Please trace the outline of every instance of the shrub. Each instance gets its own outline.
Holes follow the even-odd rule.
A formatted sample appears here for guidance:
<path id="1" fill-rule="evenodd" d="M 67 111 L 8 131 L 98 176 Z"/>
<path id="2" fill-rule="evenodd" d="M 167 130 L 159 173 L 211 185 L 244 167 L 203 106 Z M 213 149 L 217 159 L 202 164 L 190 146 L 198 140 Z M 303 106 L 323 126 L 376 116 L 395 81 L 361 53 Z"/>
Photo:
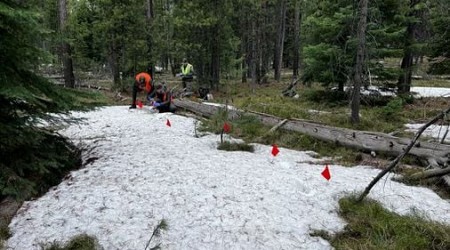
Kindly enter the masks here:
<path id="1" fill-rule="evenodd" d="M 385 209 L 378 203 L 370 200 L 366 200 L 361 203 L 357 203 L 355 197 L 344 198 L 339 201 L 340 209 L 340 214 L 348 223 L 343 232 L 341 232 L 330 238 L 331 245 L 337 249 L 450 249 L 450 227 L 442 224 L 430 222 L 417 215 L 405 216 L 401 216 Z"/>
<path id="2" fill-rule="evenodd" d="M 244 143 L 238 143 L 225 141 L 225 142 L 220 143 L 218 147 L 219 150 L 230 151 L 241 151 L 254 152 L 254 149 L 253 145 L 251 145 Z"/>
<path id="3" fill-rule="evenodd" d="M 382 117 L 386 120 L 396 119 L 396 118 L 400 113 L 403 109 L 404 102 L 402 98 L 395 98 L 390 101 L 389 101 L 385 107 L 381 109 L 381 113 Z"/>
<path id="4" fill-rule="evenodd" d="M 92 250 L 101 249 L 96 238 L 85 234 L 74 236 L 67 244 L 63 245 L 61 243 L 55 242 L 51 244 L 49 245 L 51 246 L 43 246 L 43 249 L 48 250 Z"/>

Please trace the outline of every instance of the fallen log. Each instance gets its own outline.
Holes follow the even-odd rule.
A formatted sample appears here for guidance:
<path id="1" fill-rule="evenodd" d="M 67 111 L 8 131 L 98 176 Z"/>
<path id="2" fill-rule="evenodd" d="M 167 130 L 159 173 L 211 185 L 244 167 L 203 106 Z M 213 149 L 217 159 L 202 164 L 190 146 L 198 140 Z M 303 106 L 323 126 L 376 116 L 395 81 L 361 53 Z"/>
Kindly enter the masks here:
<path id="1" fill-rule="evenodd" d="M 365 189 L 362 194 L 358 197 L 357 201 L 361 201 L 368 195 L 370 191 L 377 182 L 385 175 L 389 172 L 393 170 L 399 162 L 403 159 L 405 155 L 409 153 L 410 151 L 414 146 L 414 145 L 421 135 L 429 126 L 435 123 L 441 119 L 447 114 L 450 112 L 450 108 L 436 116 L 431 120 L 421 127 L 416 133 L 414 137 L 405 150 L 400 154 L 391 162 L 387 168 L 383 169 L 369 184 Z M 434 158 L 430 158 L 433 160 L 434 162 Z"/>
<path id="2" fill-rule="evenodd" d="M 430 178 L 437 177 L 446 176 L 444 175 L 450 174 L 450 167 L 449 167 L 442 169 L 438 168 L 420 172 L 414 174 L 408 177 L 406 177 L 406 179 L 415 180 Z"/>
<path id="3" fill-rule="evenodd" d="M 427 159 L 427 161 L 429 165 L 428 167 L 431 167 L 433 169 L 441 169 L 439 165 L 436 161 L 435 159 L 431 158 L 429 159 Z M 442 175 L 442 179 L 450 188 L 450 175 L 444 175 L 443 177 Z"/>
<path id="4" fill-rule="evenodd" d="M 408 138 L 401 138 L 386 134 L 377 132 L 363 131 L 334 127 L 310 121 L 298 119 L 289 119 L 283 123 L 284 119 L 270 115 L 262 113 L 232 109 L 228 109 L 228 119 L 235 119 L 241 116 L 246 115 L 254 116 L 265 125 L 272 127 L 281 124 L 280 128 L 287 130 L 299 132 L 324 141 L 332 142 L 339 145 L 354 148 L 366 152 L 370 152 L 374 151 L 378 153 L 382 152 L 388 155 L 396 156 L 404 152 L 412 140 Z M 427 159 L 434 159 L 441 165 L 446 165 L 450 160 L 450 145 L 432 143 L 417 141 L 411 148 L 408 154 Z M 174 104 L 179 108 L 185 109 L 205 117 L 210 117 L 224 108 L 217 106 L 207 105 L 183 99 L 174 99 Z"/>

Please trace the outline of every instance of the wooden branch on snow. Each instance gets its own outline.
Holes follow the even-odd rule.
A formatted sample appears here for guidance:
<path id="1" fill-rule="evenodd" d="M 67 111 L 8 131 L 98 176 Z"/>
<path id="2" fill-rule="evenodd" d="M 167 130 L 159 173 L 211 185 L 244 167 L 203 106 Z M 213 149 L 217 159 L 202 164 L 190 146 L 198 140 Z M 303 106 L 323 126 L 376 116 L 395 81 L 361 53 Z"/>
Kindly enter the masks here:
<path id="1" fill-rule="evenodd" d="M 390 171 L 395 168 L 395 167 L 413 147 L 421 135 L 426 129 L 427 128 L 441 119 L 447 114 L 450 112 L 450 108 L 448 108 L 448 109 L 435 117 L 419 129 L 412 140 L 404 151 L 393 160 L 388 167 L 379 173 L 369 184 L 363 192 L 358 198 L 358 201 L 362 201 L 369 193 L 370 191 L 377 182 L 386 174 Z M 447 155 L 449 151 L 447 151 Z"/>
<path id="2" fill-rule="evenodd" d="M 268 131 L 268 133 L 272 133 L 274 132 L 284 125 L 288 120 L 289 119 L 285 119 L 283 120 L 277 124 Z"/>
<path id="3" fill-rule="evenodd" d="M 321 140 L 335 143 L 343 146 L 357 149 L 366 152 L 374 151 L 396 156 L 404 152 L 412 140 L 408 138 L 401 138 L 382 133 L 366 131 L 361 131 L 344 128 L 333 127 L 310 121 L 298 119 L 287 119 L 282 126 L 283 129 L 302 133 Z M 408 152 L 408 154 L 420 157 L 425 159 L 434 158 L 439 164 L 444 165 L 450 160 L 450 145 L 429 143 L 427 142 L 414 142 Z M 205 117 L 210 117 L 224 108 L 180 99 L 176 99 L 172 102 L 179 108 L 185 109 Z M 268 126 L 276 126 L 284 121 L 285 119 L 262 113 L 254 112 L 245 112 L 240 110 L 228 109 L 228 119 L 234 119 L 244 115 L 254 116 L 262 123 Z"/>

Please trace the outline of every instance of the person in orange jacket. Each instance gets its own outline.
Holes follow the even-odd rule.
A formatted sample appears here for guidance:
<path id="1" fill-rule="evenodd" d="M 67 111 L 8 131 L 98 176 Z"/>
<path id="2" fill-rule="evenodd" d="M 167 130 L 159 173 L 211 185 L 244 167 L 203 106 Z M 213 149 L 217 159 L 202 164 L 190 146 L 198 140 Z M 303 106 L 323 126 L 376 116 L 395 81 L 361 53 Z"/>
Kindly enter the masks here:
<path id="1" fill-rule="evenodd" d="M 132 103 L 130 107 L 130 109 L 135 109 L 136 107 L 136 103 L 137 93 L 143 90 L 147 91 L 147 99 L 152 98 L 155 94 L 155 88 L 153 87 L 151 75 L 145 72 L 141 72 L 135 76 L 135 81 L 133 85 L 132 92 Z"/>

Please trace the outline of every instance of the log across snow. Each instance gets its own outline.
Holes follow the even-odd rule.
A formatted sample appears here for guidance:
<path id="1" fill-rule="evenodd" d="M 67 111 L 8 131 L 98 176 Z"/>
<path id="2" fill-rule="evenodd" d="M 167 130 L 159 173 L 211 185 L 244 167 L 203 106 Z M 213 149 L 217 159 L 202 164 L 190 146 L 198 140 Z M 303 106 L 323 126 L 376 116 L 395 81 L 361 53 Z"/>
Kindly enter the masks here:
<path id="1" fill-rule="evenodd" d="M 282 129 L 299 132 L 321 140 L 328 141 L 348 147 L 355 148 L 359 150 L 371 152 L 381 152 L 395 156 L 402 153 L 411 140 L 407 138 L 401 138 L 382 133 L 363 131 L 334 127 L 305 120 L 295 119 L 290 119 L 282 125 Z M 450 160 L 450 145 L 437 144 L 433 143 L 421 142 L 415 145 L 408 153 L 426 159 L 431 158 L 435 159 L 438 163 L 444 165 Z M 216 105 L 207 105 L 187 100 L 179 100 L 174 100 L 175 105 L 193 112 L 209 117 L 219 112 L 222 108 Z M 260 120 L 263 124 L 270 126 L 275 126 L 281 123 L 284 119 L 266 114 L 253 112 L 246 112 L 235 109 L 228 110 L 229 119 L 233 119 L 243 115 L 250 115 L 255 117 Z"/>
<path id="2" fill-rule="evenodd" d="M 315 229 L 336 232 L 344 228 L 345 222 L 338 215 L 338 200 L 349 193 L 360 192 L 380 171 L 366 166 L 359 166 L 351 168 L 330 164 L 331 181 L 325 180 L 321 174 L 325 166 L 307 152 L 279 148 L 280 152 L 276 157 L 271 156 L 271 146 L 255 144 L 255 153 L 217 151 L 218 135 L 208 134 L 197 139 L 195 131 L 197 120 L 172 114 L 152 114 L 142 110 L 129 111 L 127 106 L 103 108 L 86 113 L 74 112 L 73 117 L 85 118 L 84 123 L 72 125 L 60 132 L 73 140 L 91 148 L 90 155 L 83 155 L 84 160 L 94 156 L 99 158 L 83 168 L 72 172 L 70 177 L 38 199 L 24 203 L 9 226 L 12 234 L 6 245 L 12 249 L 41 249 L 40 244 L 67 240 L 74 235 L 85 233 L 96 236 L 104 249 L 144 249 L 153 229 L 162 218 L 168 222 L 169 228 L 159 239 L 163 249 L 332 249 L 328 241 L 309 235 Z M 408 186 L 392 181 L 390 177 L 382 180 L 383 185 L 376 185 L 369 195 L 390 210 L 400 214 L 420 214 L 431 220 L 450 225 L 450 203 L 426 188 Z M 167 119 L 171 121 L 171 128 L 166 125 Z"/>

